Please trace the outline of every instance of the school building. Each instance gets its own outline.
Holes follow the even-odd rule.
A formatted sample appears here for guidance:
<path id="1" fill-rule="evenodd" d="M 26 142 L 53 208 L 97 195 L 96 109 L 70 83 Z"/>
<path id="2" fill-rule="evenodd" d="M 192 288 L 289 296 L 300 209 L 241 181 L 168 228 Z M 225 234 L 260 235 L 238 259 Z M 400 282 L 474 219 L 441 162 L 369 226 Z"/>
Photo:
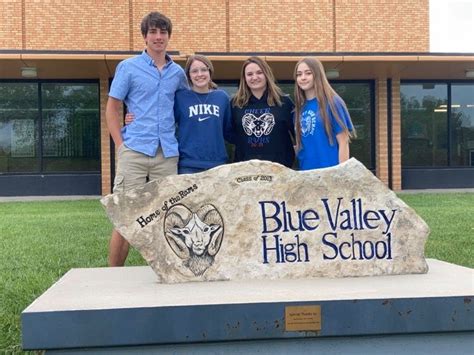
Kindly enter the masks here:
<path id="1" fill-rule="evenodd" d="M 144 44 L 139 28 L 142 17 L 151 11 L 161 11 L 173 20 L 173 29 L 169 49 L 172 58 L 183 66 L 188 56 L 194 53 L 206 54 L 215 65 L 215 81 L 230 93 L 236 92 L 242 61 L 252 55 L 259 55 L 268 61 L 284 91 L 292 94 L 294 65 L 303 56 L 316 56 L 322 61 L 333 86 L 346 102 L 359 136 L 351 145 L 351 154 L 366 165 L 381 180 L 394 190 L 433 188 L 474 188 L 474 0 L 406 0 L 265 0 L 101 0 L 0 0 L 0 196 L 108 194 L 111 190 L 115 166 L 114 147 L 105 124 L 105 108 L 109 86 L 119 61 L 142 52 Z"/>

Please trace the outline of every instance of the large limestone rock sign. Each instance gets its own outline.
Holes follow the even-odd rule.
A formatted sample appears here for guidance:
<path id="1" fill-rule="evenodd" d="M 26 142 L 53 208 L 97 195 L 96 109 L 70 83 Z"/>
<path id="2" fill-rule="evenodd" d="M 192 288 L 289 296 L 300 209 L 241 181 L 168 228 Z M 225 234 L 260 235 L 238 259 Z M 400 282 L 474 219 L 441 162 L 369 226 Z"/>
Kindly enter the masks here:
<path id="1" fill-rule="evenodd" d="M 294 171 L 278 164 L 256 160 L 222 166 L 203 173 L 168 177 L 128 192 L 106 196 L 101 200 L 110 219 L 123 236 L 138 250 L 153 269 L 162 283 L 221 280 L 364 276 L 395 274 L 426 273 L 428 268 L 424 256 L 424 246 L 430 230 L 425 222 L 357 160 L 351 159 L 336 167 L 302 172 Z"/>

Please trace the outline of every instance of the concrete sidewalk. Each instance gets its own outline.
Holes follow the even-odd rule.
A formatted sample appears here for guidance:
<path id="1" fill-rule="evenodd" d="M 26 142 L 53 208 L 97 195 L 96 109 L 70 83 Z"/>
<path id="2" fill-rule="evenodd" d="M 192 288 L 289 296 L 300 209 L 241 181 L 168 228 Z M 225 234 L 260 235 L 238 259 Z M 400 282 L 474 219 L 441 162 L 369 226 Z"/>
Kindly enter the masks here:
<path id="1" fill-rule="evenodd" d="M 95 195 L 89 195 L 85 196 L 81 195 L 66 195 L 64 196 L 0 196 L 0 202 L 6 202 L 29 201 L 45 201 L 78 200 L 92 200 L 96 199 L 98 200 L 103 196 Z M 432 193 L 474 193 L 474 188 L 464 188 L 462 189 L 427 189 L 405 190 L 397 191 L 396 194 L 409 194 Z"/>
<path id="2" fill-rule="evenodd" d="M 410 189 L 398 191 L 395 192 L 398 194 L 409 194 L 430 193 L 474 193 L 474 188 L 454 188 L 452 189 L 416 189 L 410 190 Z"/>
<path id="3" fill-rule="evenodd" d="M 25 202 L 34 201 L 49 201 L 80 200 L 90 200 L 99 199 L 103 196 L 95 195 L 66 195 L 64 196 L 0 196 L 0 202 L 16 202 L 21 201 Z"/>

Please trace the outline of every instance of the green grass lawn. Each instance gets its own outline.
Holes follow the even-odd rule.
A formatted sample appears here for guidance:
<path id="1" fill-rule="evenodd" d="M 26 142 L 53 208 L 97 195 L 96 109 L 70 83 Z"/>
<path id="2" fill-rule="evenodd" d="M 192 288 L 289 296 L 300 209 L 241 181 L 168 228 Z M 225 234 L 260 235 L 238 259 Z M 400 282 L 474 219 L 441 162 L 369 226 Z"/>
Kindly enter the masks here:
<path id="1" fill-rule="evenodd" d="M 96 200 L 77 201 L 19 202 L 0 203 L 0 353 L 12 353 L 21 352 L 20 314 L 25 308 L 71 268 L 102 267 L 107 265 L 107 247 L 111 226 L 100 203 Z M 401 198 L 421 215 L 432 229 L 426 248 L 426 256 L 474 268 L 474 193 L 454 193 L 450 194 L 400 194 Z M 145 265 L 144 261 L 136 251 L 132 251 L 127 261 L 127 265 Z"/>
<path id="2" fill-rule="evenodd" d="M 427 223 L 431 229 L 431 233 L 428 239 L 425 249 L 425 256 L 429 258 L 433 258 L 450 262 L 456 264 L 474 268 L 474 193 L 451 193 L 447 194 L 399 194 L 399 197 L 416 211 Z"/>

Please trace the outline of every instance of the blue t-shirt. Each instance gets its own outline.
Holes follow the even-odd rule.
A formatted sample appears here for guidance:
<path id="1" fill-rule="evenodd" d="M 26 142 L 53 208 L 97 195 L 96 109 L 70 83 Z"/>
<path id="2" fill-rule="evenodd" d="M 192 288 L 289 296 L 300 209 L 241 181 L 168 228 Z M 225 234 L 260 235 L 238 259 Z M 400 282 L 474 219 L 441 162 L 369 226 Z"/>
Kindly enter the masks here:
<path id="1" fill-rule="evenodd" d="M 230 105 L 229 98 L 226 92 L 222 90 L 215 90 L 205 94 L 197 93 L 191 90 L 181 90 L 176 93 L 174 112 L 177 125 L 177 134 L 179 145 L 179 167 L 184 168 L 191 168 L 208 169 L 226 163 L 228 158 L 224 140 L 224 138 L 229 141 L 232 135 L 232 129 Z"/>
<path id="2" fill-rule="evenodd" d="M 184 71 L 178 64 L 174 63 L 168 55 L 166 56 L 167 62 L 162 70 L 158 70 L 152 58 L 144 50 L 142 54 L 125 60 L 118 64 L 110 89 L 109 96 L 122 101 L 127 105 L 128 111 L 136 115 L 132 123 L 122 128 L 122 135 L 125 146 L 135 151 L 154 157 L 161 145 L 165 157 L 178 156 L 178 146 L 175 135 L 175 121 L 173 115 L 173 110 L 175 91 L 188 87 Z"/>
<path id="3" fill-rule="evenodd" d="M 344 128 L 339 125 L 331 112 L 328 104 L 327 108 L 332 127 L 332 135 L 333 141 L 331 145 L 325 129 L 323 119 L 320 113 L 319 105 L 316 98 L 305 102 L 301 112 L 301 147 L 298 156 L 300 170 L 307 170 L 319 168 L 323 168 L 337 165 L 339 163 L 338 144 L 336 135 L 343 132 Z M 353 129 L 349 114 L 344 103 L 341 98 L 335 96 L 335 106 L 339 116 L 349 130 L 352 131 Z"/>

